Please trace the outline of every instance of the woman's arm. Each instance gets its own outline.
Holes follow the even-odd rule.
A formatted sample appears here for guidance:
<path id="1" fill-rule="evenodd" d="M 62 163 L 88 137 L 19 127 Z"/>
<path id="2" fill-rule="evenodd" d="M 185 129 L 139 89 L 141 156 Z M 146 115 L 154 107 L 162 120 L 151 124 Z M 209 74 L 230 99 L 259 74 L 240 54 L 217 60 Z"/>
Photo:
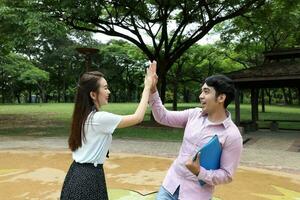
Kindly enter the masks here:
<path id="1" fill-rule="evenodd" d="M 121 121 L 118 125 L 117 128 L 123 128 L 132 126 L 142 122 L 144 118 L 145 113 L 147 108 L 150 92 L 151 86 L 152 86 L 153 78 L 156 74 L 155 75 L 156 69 L 156 61 L 152 61 L 154 62 L 150 63 L 150 67 L 147 69 L 147 73 L 145 77 L 144 85 L 144 89 L 142 95 L 142 97 L 138 106 L 134 114 L 130 115 L 127 115 L 123 116 Z"/>

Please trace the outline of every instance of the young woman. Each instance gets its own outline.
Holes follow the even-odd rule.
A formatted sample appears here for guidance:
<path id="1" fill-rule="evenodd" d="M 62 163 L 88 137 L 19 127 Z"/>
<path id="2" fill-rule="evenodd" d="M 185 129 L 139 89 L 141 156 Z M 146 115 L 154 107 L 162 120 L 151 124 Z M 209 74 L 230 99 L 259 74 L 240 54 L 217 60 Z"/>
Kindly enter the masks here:
<path id="1" fill-rule="evenodd" d="M 136 125 L 142 121 L 147 107 L 150 90 L 156 70 L 156 62 L 154 61 L 147 70 L 144 82 L 144 88 L 140 102 L 134 114 L 123 116 L 101 111 L 101 107 L 107 104 L 110 92 L 106 81 L 103 74 L 97 71 L 87 72 L 82 75 L 79 82 L 78 87 L 72 121 L 71 131 L 69 139 L 69 147 L 72 151 L 72 156 L 74 160 L 65 178 L 61 194 L 61 200 L 107 200 L 108 197 L 103 166 L 106 156 L 111 145 L 112 135 L 116 128 L 122 128 Z"/>

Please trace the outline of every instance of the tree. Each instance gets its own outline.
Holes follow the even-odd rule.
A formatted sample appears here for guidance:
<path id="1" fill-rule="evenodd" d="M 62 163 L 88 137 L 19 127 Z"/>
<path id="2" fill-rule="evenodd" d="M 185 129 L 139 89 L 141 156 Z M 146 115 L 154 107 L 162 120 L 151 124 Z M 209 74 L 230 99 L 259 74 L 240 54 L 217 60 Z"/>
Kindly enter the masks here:
<path id="1" fill-rule="evenodd" d="M 166 76 L 171 67 L 181 55 L 195 43 L 203 37 L 216 25 L 222 22 L 244 14 L 247 12 L 254 10 L 263 5 L 264 0 L 252 0 L 236 1 L 232 0 L 214 1 L 205 0 L 201 1 L 189 0 L 191 1 L 181 0 L 132 0 L 128 1 L 124 0 L 120 1 L 113 0 L 93 1 L 82 0 L 74 2 L 70 0 L 66 1 L 40 0 L 33 7 L 46 12 L 51 13 L 58 19 L 63 21 L 71 27 L 80 30 L 103 33 L 107 35 L 120 37 L 131 42 L 141 49 L 151 61 L 154 59 L 158 61 L 159 88 L 163 103 L 165 99 L 166 83 Z M 152 46 L 147 46 L 144 37 L 146 34 L 152 41 Z"/>
<path id="2" fill-rule="evenodd" d="M 43 71 L 48 71 L 49 81 L 40 82 L 38 86 L 43 102 L 47 102 L 49 98 L 54 99 L 59 102 L 62 95 L 66 103 L 68 94 L 70 98 L 74 92 L 74 88 L 76 84 L 82 68 L 81 63 L 77 61 L 79 56 L 75 49 L 76 47 L 84 45 L 86 42 L 90 42 L 91 34 L 77 31 L 71 30 L 63 24 L 51 17 L 49 13 L 44 13 L 30 9 L 31 1 L 22 0 L 18 1 L 0 0 L 0 60 L 0 65 L 6 65 L 3 60 L 12 60 L 9 55 L 15 54 L 25 56 L 27 60 L 29 59 L 31 64 Z M 2 93 L 4 94 L 5 87 L 4 82 L 1 82 Z M 17 65 L 10 65 L 11 69 L 18 70 Z M 30 95 L 35 88 L 27 88 Z M 19 77 L 11 76 L 16 79 Z M 2 78 L 4 73 L 2 70 Z"/>
<path id="3" fill-rule="evenodd" d="M 6 58 L 4 65 L 0 65 L 0 70 L 2 73 L 1 79 L 2 91 L 2 102 L 5 102 L 5 96 L 11 97 L 6 101 L 14 102 L 12 101 L 15 97 L 17 99 L 18 103 L 22 103 L 21 102 L 20 98 L 22 91 L 30 89 L 36 86 L 42 96 L 43 92 L 42 84 L 49 80 L 49 74 L 46 72 L 38 68 L 30 61 L 26 57 L 15 54 L 9 54 Z"/>
<path id="4" fill-rule="evenodd" d="M 105 45 L 98 46 L 100 53 L 95 59 L 96 68 L 104 73 L 109 84 L 113 101 L 124 102 L 135 101 L 140 98 L 140 91 L 142 90 L 141 83 L 143 83 L 144 74 L 144 70 L 148 63 L 145 63 L 145 57 L 141 51 L 135 46 L 125 41 L 119 41 L 113 40 Z"/>
<path id="5" fill-rule="evenodd" d="M 187 50 L 185 54 L 176 62 L 174 67 L 170 71 L 167 77 L 168 79 L 168 83 L 172 83 L 173 97 L 173 110 L 177 110 L 177 95 L 179 92 L 181 85 L 181 92 L 183 93 L 184 99 L 187 103 L 189 100 L 189 94 L 195 94 L 197 98 L 200 91 L 201 85 L 204 81 L 206 77 L 219 73 L 219 74 L 229 72 L 233 70 L 241 68 L 241 64 L 234 62 L 225 55 L 230 53 L 228 49 L 224 49 L 220 46 L 214 45 L 202 45 L 194 44 L 191 48 Z M 193 87 L 189 87 L 191 82 L 196 83 Z M 196 88 L 194 89 L 191 92 L 191 88 Z"/>
<path id="6" fill-rule="evenodd" d="M 221 37 L 224 46 L 228 47 L 239 54 L 236 56 L 227 55 L 231 59 L 242 64 L 247 68 L 248 67 L 257 66 L 263 63 L 263 59 L 262 52 L 275 50 L 281 48 L 290 48 L 300 45 L 300 27 L 299 23 L 300 19 L 300 0 L 274 0 L 272 1 L 267 1 L 265 5 L 254 11 L 240 16 L 230 21 L 224 22 L 217 27 L 217 31 L 221 32 Z"/>
<path id="7" fill-rule="evenodd" d="M 31 92 L 32 88 L 37 87 L 38 90 L 41 98 L 44 103 L 45 101 L 45 95 L 46 97 L 45 90 L 45 85 L 49 80 L 49 73 L 45 72 L 45 71 L 40 69 L 36 67 L 30 67 L 30 68 L 23 72 L 22 73 L 19 77 L 18 80 L 22 83 L 24 83 L 26 87 L 30 92 L 28 92 L 29 94 L 29 101 L 31 101 Z"/>
<path id="8" fill-rule="evenodd" d="M 222 45 L 231 50 L 232 54 L 227 55 L 227 57 L 238 63 L 240 63 L 246 68 L 262 65 L 264 61 L 263 52 L 284 48 L 288 48 L 299 47 L 300 43 L 300 12 L 299 14 L 300 6 L 300 0 L 274 0 L 272 1 L 267 1 L 265 5 L 254 11 L 240 16 L 230 21 L 225 22 L 219 26 L 218 25 L 217 31 L 221 32 Z M 288 97 L 292 96 L 290 90 L 286 93 L 284 88 L 281 88 L 282 95 L 285 97 L 285 101 L 290 103 L 292 102 Z M 272 94 L 271 90 L 264 90 L 269 98 L 269 104 L 271 103 Z M 296 93 L 297 88 L 293 89 Z"/>
<path id="9" fill-rule="evenodd" d="M 81 66 L 81 62 L 78 62 L 80 59 L 78 54 L 75 50 L 77 43 L 68 38 L 68 35 L 55 35 L 47 37 L 44 37 L 43 42 L 40 42 L 40 47 L 44 50 L 35 61 L 40 64 L 40 68 L 48 72 L 50 76 L 49 84 L 47 88 L 48 94 L 51 94 L 51 98 L 57 102 L 61 102 L 62 99 L 64 103 L 67 102 L 68 95 L 67 94 L 68 89 L 74 87 L 77 83 L 79 75 L 85 69 Z"/>

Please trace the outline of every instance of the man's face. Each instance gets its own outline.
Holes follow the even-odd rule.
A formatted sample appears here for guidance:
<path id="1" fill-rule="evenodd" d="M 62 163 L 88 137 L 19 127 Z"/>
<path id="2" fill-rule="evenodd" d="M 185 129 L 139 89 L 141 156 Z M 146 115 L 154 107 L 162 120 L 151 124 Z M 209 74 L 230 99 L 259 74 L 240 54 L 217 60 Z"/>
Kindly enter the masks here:
<path id="1" fill-rule="evenodd" d="M 223 106 L 223 104 L 221 104 L 220 98 L 221 94 L 219 97 L 216 97 L 216 92 L 214 88 L 209 86 L 205 83 L 202 87 L 201 90 L 200 97 L 199 95 L 200 102 L 203 112 L 204 112 L 208 114 L 215 112 L 221 106 Z"/>

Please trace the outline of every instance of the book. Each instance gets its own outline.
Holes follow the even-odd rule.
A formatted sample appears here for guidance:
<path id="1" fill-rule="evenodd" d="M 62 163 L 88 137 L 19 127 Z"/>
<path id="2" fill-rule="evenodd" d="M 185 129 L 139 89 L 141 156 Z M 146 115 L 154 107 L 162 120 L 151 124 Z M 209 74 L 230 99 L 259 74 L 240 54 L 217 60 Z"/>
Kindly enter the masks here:
<path id="1" fill-rule="evenodd" d="M 220 168 L 220 161 L 222 152 L 222 148 L 217 135 L 214 135 L 210 140 L 210 141 L 203 146 L 197 153 L 194 157 L 193 160 L 196 160 L 197 156 L 197 154 L 200 154 L 200 166 L 201 166 L 207 170 L 215 170 Z M 202 187 L 205 183 L 204 181 L 200 180 L 199 181 L 199 182 Z"/>

